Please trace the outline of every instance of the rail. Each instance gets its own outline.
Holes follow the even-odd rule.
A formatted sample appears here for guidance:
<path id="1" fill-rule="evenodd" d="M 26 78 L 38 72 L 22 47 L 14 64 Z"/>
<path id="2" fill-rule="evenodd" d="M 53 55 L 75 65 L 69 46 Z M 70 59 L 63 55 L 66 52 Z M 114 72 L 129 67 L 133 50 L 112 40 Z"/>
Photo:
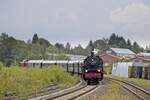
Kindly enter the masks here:
<path id="1" fill-rule="evenodd" d="M 142 100 L 149 100 L 150 96 L 150 92 L 136 85 L 129 82 L 117 79 L 112 78 L 108 78 L 107 76 L 106 80 L 107 79 L 121 85 L 121 86 L 129 91 L 133 94 L 138 98 Z"/>

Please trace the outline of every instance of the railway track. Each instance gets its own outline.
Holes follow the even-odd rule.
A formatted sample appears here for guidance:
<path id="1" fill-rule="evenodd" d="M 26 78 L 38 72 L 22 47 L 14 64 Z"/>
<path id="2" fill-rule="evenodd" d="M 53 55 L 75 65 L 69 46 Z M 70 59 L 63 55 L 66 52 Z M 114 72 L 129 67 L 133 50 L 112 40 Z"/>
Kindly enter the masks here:
<path id="1" fill-rule="evenodd" d="M 63 90 L 55 84 L 50 84 L 46 87 L 45 87 L 39 91 L 38 90 L 35 94 L 34 92 L 30 94 L 28 94 L 28 97 L 31 98 L 35 98 L 35 97 L 44 95 L 49 94 L 55 92 L 59 92 L 57 91 Z M 6 100 L 14 100 L 18 98 L 19 99 L 23 100 L 25 97 L 24 95 L 19 95 L 18 97 L 16 93 L 11 93 L 10 91 L 10 93 L 6 95 L 3 99 Z"/>
<path id="2" fill-rule="evenodd" d="M 73 100 L 82 96 L 90 92 L 95 90 L 98 86 L 99 85 L 88 85 L 84 82 L 82 82 L 82 83 L 71 88 L 66 89 L 52 94 L 48 95 L 35 98 L 29 99 L 32 100 Z"/>
<path id="3" fill-rule="evenodd" d="M 46 100 L 73 100 L 82 96 L 86 94 L 87 93 L 88 93 L 98 87 L 96 86 L 86 86 L 83 88 L 77 89 L 76 91 L 72 91 L 71 93 L 71 91 L 62 96 L 58 96 L 57 98 L 57 96 L 54 98 L 50 98 Z"/>
<path id="4" fill-rule="evenodd" d="M 55 92 L 57 92 L 61 90 L 61 88 L 54 84 L 52 84 L 42 89 L 36 93 L 31 94 L 29 97 L 32 98 L 38 96 L 40 96 L 48 94 Z"/>
<path id="5" fill-rule="evenodd" d="M 112 78 L 108 78 L 108 76 L 106 79 L 114 82 L 120 85 L 127 90 L 133 94 L 138 98 L 141 100 L 150 100 L 150 92 L 136 85 L 129 82 L 116 79 Z"/>

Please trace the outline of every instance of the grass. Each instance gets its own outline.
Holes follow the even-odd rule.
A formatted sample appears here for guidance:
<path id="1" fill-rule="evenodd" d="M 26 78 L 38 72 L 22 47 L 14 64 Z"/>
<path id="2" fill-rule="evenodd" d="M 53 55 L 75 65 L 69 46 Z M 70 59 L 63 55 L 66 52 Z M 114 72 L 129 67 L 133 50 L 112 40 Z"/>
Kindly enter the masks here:
<path id="1" fill-rule="evenodd" d="M 128 96 L 129 95 L 125 95 L 121 93 L 122 89 L 120 85 L 117 84 L 112 82 L 113 83 L 109 84 L 105 94 L 101 96 L 94 98 L 94 100 L 135 100 L 133 98 Z"/>
<path id="2" fill-rule="evenodd" d="M 0 67 L 0 100 L 2 100 L 5 95 L 9 93 L 14 93 L 18 96 L 22 96 L 21 95 L 25 96 L 26 99 L 29 94 L 34 92 L 35 93 L 42 88 L 48 86 L 46 85 L 53 83 L 51 84 L 56 84 L 60 86 L 61 87 L 69 87 L 75 85 L 79 79 L 77 76 L 72 76 L 68 73 L 61 67 L 57 66 L 51 66 L 47 68 L 26 68 L 12 67 L 8 68 L 4 67 Z"/>
<path id="3" fill-rule="evenodd" d="M 106 76 L 108 77 L 117 78 L 115 79 L 125 80 L 136 83 L 140 85 L 142 85 L 146 87 L 150 87 L 150 80 L 143 79 L 135 78 L 128 78 L 124 77 L 112 76 Z"/>
<path id="4" fill-rule="evenodd" d="M 99 98 L 98 100 L 133 100 L 133 98 L 128 96 L 129 95 L 125 95 L 121 94 L 121 86 L 115 83 L 111 83 L 106 94 Z"/>

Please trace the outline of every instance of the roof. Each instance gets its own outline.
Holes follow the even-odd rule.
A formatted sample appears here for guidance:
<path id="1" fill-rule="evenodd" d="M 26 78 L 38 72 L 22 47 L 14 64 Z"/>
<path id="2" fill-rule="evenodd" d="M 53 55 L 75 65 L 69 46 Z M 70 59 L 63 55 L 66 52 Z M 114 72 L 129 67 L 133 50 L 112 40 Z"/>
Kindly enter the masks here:
<path id="1" fill-rule="evenodd" d="M 30 63 L 42 63 L 44 61 L 42 60 L 30 60 L 26 62 Z"/>
<path id="2" fill-rule="evenodd" d="M 116 53 L 119 54 L 125 54 L 134 55 L 136 54 L 132 51 L 128 49 L 122 48 L 109 48 L 112 50 Z"/>
<path id="3" fill-rule="evenodd" d="M 113 63 L 118 61 L 121 60 L 121 57 L 110 54 L 106 54 L 108 53 L 104 54 L 100 55 L 100 56 L 102 59 L 104 63 Z"/>
<path id="4" fill-rule="evenodd" d="M 138 53 L 137 55 L 142 56 L 150 56 L 150 53 L 140 52 L 142 53 Z"/>
<path id="5" fill-rule="evenodd" d="M 118 59 L 122 59 L 120 57 L 110 54 L 104 54 L 100 55 L 100 57 L 108 56 Z"/>
<path id="6" fill-rule="evenodd" d="M 150 59 L 149 59 L 142 57 L 136 57 L 131 60 L 141 60 L 145 61 L 150 62 Z"/>
<path id="7" fill-rule="evenodd" d="M 42 63 L 47 64 L 45 63 L 49 64 L 53 64 L 58 63 L 56 64 L 67 63 L 83 63 L 83 60 L 72 60 L 74 61 L 70 60 L 71 61 L 65 60 L 29 60 L 25 62 L 28 63 L 32 63 L 30 64 L 34 63 L 38 64 Z M 20 62 L 23 63 L 24 63 L 24 61 Z"/>

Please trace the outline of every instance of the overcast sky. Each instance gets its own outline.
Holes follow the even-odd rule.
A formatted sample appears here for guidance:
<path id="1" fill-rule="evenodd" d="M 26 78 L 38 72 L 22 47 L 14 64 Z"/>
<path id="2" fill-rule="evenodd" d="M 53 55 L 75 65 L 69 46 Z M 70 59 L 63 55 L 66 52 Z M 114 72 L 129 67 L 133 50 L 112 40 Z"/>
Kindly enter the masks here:
<path id="1" fill-rule="evenodd" d="M 83 46 L 87 45 L 89 40 L 93 40 L 100 39 L 104 37 L 109 37 L 112 33 L 116 33 L 120 35 L 130 39 L 133 41 L 137 41 L 140 45 L 144 47 L 150 43 L 150 0 L 0 0 L 0 33 L 5 32 L 12 36 L 16 37 L 17 39 L 21 39 L 26 40 L 31 39 L 34 33 L 38 33 L 39 36 L 48 39 L 52 43 L 59 42 L 64 43 L 69 42 L 74 45 L 82 44 Z"/>

